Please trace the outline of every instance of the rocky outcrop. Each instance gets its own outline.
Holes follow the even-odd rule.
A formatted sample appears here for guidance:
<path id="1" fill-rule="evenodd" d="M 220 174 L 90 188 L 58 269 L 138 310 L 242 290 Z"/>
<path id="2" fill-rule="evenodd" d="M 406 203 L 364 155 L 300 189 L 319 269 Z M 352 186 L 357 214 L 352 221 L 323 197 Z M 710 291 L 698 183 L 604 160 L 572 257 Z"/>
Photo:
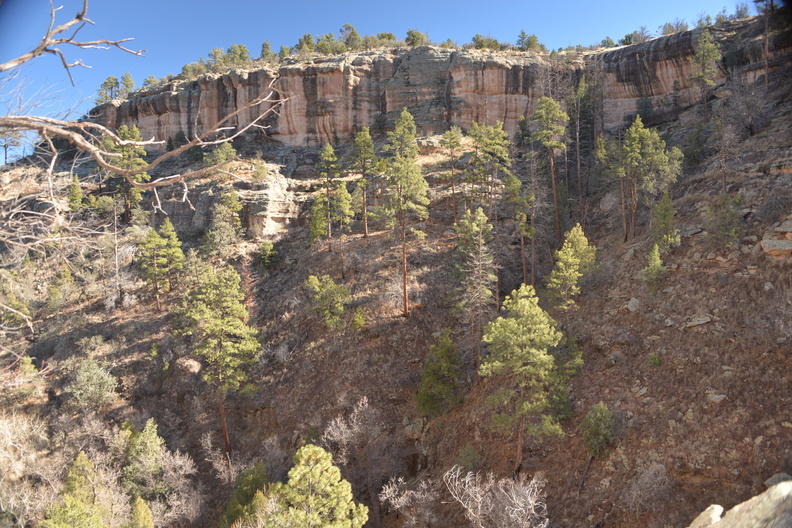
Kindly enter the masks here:
<path id="1" fill-rule="evenodd" d="M 792 526 L 792 481 L 786 481 L 775 485 L 762 494 L 734 507 L 721 517 L 723 507 L 716 505 L 711 506 L 696 518 L 688 528 L 784 528 Z"/>
<path id="2" fill-rule="evenodd" d="M 765 254 L 775 257 L 788 257 L 792 256 L 792 214 L 790 214 L 784 222 L 771 226 L 765 233 L 760 245 Z"/>
<path id="3" fill-rule="evenodd" d="M 526 53 L 443 49 L 429 46 L 359 52 L 336 56 L 283 62 L 277 71 L 265 69 L 251 71 L 235 70 L 223 75 L 206 75 L 194 81 L 172 82 L 159 92 L 143 92 L 126 101 L 116 101 L 93 109 L 92 118 L 111 127 L 135 123 L 145 136 L 165 140 L 181 130 L 190 136 L 244 105 L 266 90 L 273 78 L 278 77 L 275 87 L 283 108 L 268 118 L 269 135 L 287 146 L 309 146 L 349 137 L 363 125 L 382 131 L 404 106 L 412 112 L 423 135 L 445 130 L 451 123 L 467 128 L 474 122 L 492 124 L 500 120 L 510 135 L 517 130 L 520 117 L 532 114 L 538 97 L 555 91 L 559 77 L 578 77 L 587 69 L 595 73 L 594 77 L 602 88 L 602 118 L 605 129 L 617 129 L 636 114 L 638 103 L 651 104 L 656 117 L 672 117 L 698 100 L 699 92 L 687 81 L 696 68 L 693 62 L 695 43 L 701 30 L 693 30 L 631 46 L 570 56 Z M 756 33 L 759 23 L 743 21 L 712 29 L 725 51 L 734 34 L 739 33 L 743 42 Z M 239 126 L 255 118 L 262 108 L 251 108 L 228 125 Z"/>

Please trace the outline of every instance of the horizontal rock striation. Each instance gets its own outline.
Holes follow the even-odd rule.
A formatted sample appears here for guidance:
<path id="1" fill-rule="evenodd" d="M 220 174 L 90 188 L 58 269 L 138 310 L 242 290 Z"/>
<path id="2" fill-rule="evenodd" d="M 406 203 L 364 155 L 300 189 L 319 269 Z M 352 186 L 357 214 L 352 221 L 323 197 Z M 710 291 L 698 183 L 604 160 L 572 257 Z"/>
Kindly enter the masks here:
<path id="1" fill-rule="evenodd" d="M 696 69 L 693 59 L 699 30 L 691 30 L 636 45 L 583 54 L 568 61 L 562 53 L 554 57 L 529 53 L 442 49 L 429 46 L 359 52 L 338 56 L 286 61 L 276 70 L 235 70 L 222 75 L 206 75 L 196 80 L 170 83 L 161 91 L 139 93 L 127 101 L 116 101 L 93 109 L 92 118 L 112 128 L 124 124 L 137 124 L 145 137 L 166 140 L 181 130 L 190 137 L 259 96 L 276 76 L 277 98 L 284 103 L 277 113 L 267 117 L 268 135 L 288 146 L 312 146 L 337 139 L 348 140 L 363 125 L 382 132 L 404 106 L 410 110 L 423 134 L 439 133 L 454 124 L 467 128 L 474 122 L 492 124 L 500 120 L 511 135 L 518 130 L 519 118 L 531 114 L 539 97 L 549 94 L 558 97 L 559 78 L 575 78 L 590 70 L 601 87 L 601 126 L 613 131 L 631 120 L 640 104 L 651 104 L 656 115 L 672 117 L 699 100 L 699 91 L 687 80 Z M 712 29 L 724 49 L 735 34 L 743 35 L 754 27 L 745 45 L 756 46 L 758 22 L 747 21 Z M 228 125 L 244 125 L 257 117 L 270 103 L 244 111 Z M 720 80 L 725 79 L 725 70 L 721 70 Z"/>

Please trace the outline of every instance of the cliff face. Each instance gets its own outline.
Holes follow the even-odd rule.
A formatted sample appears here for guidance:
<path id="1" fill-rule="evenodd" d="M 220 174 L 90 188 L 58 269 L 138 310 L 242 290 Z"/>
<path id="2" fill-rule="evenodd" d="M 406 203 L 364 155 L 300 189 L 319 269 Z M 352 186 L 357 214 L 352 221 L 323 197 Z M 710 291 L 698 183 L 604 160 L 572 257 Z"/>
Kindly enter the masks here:
<path id="1" fill-rule="evenodd" d="M 137 124 L 144 136 L 165 140 L 182 130 L 190 137 L 196 124 L 201 131 L 265 91 L 273 77 L 279 77 L 275 85 L 279 99 L 285 100 L 278 114 L 270 116 L 268 135 L 288 146 L 309 146 L 351 137 L 361 126 L 382 127 L 405 106 L 415 117 L 422 134 L 444 131 L 451 123 L 467 128 L 474 122 L 492 124 L 501 120 L 510 134 L 517 130 L 519 117 L 532 114 L 538 97 L 549 94 L 558 98 L 558 78 L 580 76 L 586 69 L 594 71 L 601 87 L 602 123 L 606 129 L 617 129 L 635 114 L 640 100 L 651 101 L 655 111 L 676 114 L 697 101 L 698 91 L 687 80 L 697 69 L 693 61 L 695 43 L 701 30 L 694 30 L 608 51 L 589 52 L 571 60 L 518 52 L 491 53 L 474 50 L 452 50 L 429 47 L 371 51 L 285 63 L 276 71 L 265 69 L 250 71 L 236 70 L 223 75 L 208 75 L 192 81 L 169 84 L 164 91 L 140 94 L 129 100 L 110 103 L 93 110 L 94 117 L 111 128 L 124 124 Z M 748 21 L 713 30 L 723 49 L 731 37 L 759 24 Z M 256 117 L 261 108 L 250 108 L 229 125 L 245 124 Z M 719 81 L 726 77 L 722 70 Z"/>

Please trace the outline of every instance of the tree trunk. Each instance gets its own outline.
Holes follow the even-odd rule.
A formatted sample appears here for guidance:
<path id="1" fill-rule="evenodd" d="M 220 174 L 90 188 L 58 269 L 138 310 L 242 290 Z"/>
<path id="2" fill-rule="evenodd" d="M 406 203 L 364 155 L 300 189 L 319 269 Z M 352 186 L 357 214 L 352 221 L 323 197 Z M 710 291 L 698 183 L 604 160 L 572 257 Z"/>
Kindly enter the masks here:
<path id="1" fill-rule="evenodd" d="M 369 235 L 367 220 L 367 185 L 364 184 L 362 192 L 362 199 L 363 217 L 364 237 L 368 237 Z"/>
<path id="2" fill-rule="evenodd" d="M 520 238 L 520 245 L 521 257 L 523 273 L 523 283 L 526 284 L 528 283 L 527 270 L 527 262 L 525 252 L 525 236 L 521 231 Z"/>
<path id="3" fill-rule="evenodd" d="M 221 391 L 219 391 L 218 400 L 218 409 L 221 420 L 221 423 L 223 436 L 225 451 L 228 456 L 231 452 L 231 446 L 227 423 L 225 410 L 224 403 L 224 393 Z"/>
<path id="4" fill-rule="evenodd" d="M 576 166 L 578 183 L 579 217 L 581 224 L 583 224 L 584 214 L 583 189 L 583 182 L 581 165 L 580 148 L 580 114 L 578 109 L 578 116 L 576 124 Z"/>
<path id="5" fill-rule="evenodd" d="M 518 424 L 517 437 L 516 445 L 515 458 L 514 473 L 518 472 L 521 466 L 522 462 L 523 433 L 524 425 L 524 417 L 520 417 Z"/>
<path id="6" fill-rule="evenodd" d="M 626 205 L 626 200 L 624 188 L 624 179 L 620 177 L 620 182 L 621 210 L 622 214 L 623 226 L 624 241 L 627 241 L 629 233 L 627 222 Z"/>
<path id="7" fill-rule="evenodd" d="M 535 235 L 531 237 L 531 284 L 535 289 L 536 285 L 536 256 L 535 239 Z"/>
<path id="8" fill-rule="evenodd" d="M 405 318 L 409 316 L 408 291 L 407 286 L 407 261 L 406 238 L 405 214 L 403 210 L 399 210 L 399 216 L 400 232 L 402 251 L 402 268 L 403 290 L 403 315 Z"/>
<path id="9" fill-rule="evenodd" d="M 453 216 L 453 220 L 455 226 L 457 223 L 457 200 L 455 188 L 455 179 L 454 174 L 452 169 L 451 183 L 452 189 L 452 198 Z"/>
<path id="10" fill-rule="evenodd" d="M 557 189 L 557 185 L 554 158 L 554 153 L 552 149 L 548 149 L 552 188 L 554 206 L 556 230 L 558 239 L 560 240 L 562 235 L 561 231 Z"/>
<path id="11" fill-rule="evenodd" d="M 332 252 L 332 220 L 331 207 L 330 196 L 329 181 L 326 188 L 326 216 L 327 228 L 328 250 L 330 252 Z"/>

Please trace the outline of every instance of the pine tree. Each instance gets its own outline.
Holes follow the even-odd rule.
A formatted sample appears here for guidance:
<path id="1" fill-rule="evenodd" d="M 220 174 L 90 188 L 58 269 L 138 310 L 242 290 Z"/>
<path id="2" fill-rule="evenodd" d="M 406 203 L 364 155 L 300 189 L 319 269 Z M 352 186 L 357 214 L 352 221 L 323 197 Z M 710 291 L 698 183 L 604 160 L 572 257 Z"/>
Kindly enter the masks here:
<path id="1" fill-rule="evenodd" d="M 564 137 L 566 124 L 569 120 L 568 116 L 561 108 L 558 102 L 549 97 L 541 97 L 537 104 L 537 108 L 531 119 L 536 122 L 539 128 L 532 136 L 532 140 L 540 143 L 547 151 L 551 177 L 555 215 L 556 230 L 557 236 L 561 237 L 560 213 L 555 165 L 555 159 L 556 151 L 565 149 Z"/>
<path id="2" fill-rule="evenodd" d="M 294 467 L 288 472 L 288 480 L 285 485 L 277 484 L 270 488 L 270 493 L 278 497 L 283 506 L 281 513 L 282 526 L 298 526 L 302 528 L 361 528 L 368 521 L 368 508 L 364 505 L 354 503 L 351 484 L 343 478 L 338 467 L 333 464 L 331 454 L 320 447 L 308 444 L 298 450 L 294 458 Z"/>
<path id="3" fill-rule="evenodd" d="M 141 497 L 136 497 L 132 502 L 132 506 L 130 523 L 128 524 L 128 528 L 154 528 L 152 513 L 147 503 Z"/>
<path id="4" fill-rule="evenodd" d="M 704 29 L 697 40 L 694 61 L 698 67 L 699 71 L 691 75 L 690 79 L 699 86 L 706 117 L 709 118 L 709 109 L 706 99 L 709 88 L 715 85 L 715 78 L 717 70 L 714 64 L 721 59 L 721 53 L 718 45 L 709 30 Z"/>
<path id="5" fill-rule="evenodd" d="M 216 147 L 204 157 L 203 163 L 205 167 L 211 167 L 219 165 L 233 159 L 236 155 L 236 151 L 230 142 L 225 142 L 220 144 Z"/>
<path id="6" fill-rule="evenodd" d="M 247 388 L 247 377 L 244 368 L 256 360 L 260 351 L 260 346 L 255 336 L 255 329 L 247 325 L 248 314 L 244 302 L 244 294 L 241 288 L 239 275 L 230 267 L 223 267 L 212 273 L 201 273 L 200 281 L 186 296 L 176 315 L 182 324 L 179 333 L 190 337 L 192 353 L 204 362 L 203 377 L 216 390 L 226 452 L 232 450 L 225 415 L 225 394 Z"/>
<path id="7" fill-rule="evenodd" d="M 141 256 L 141 266 L 145 278 L 154 289 L 158 310 L 160 307 L 160 293 L 169 291 L 171 287 L 171 281 L 176 273 L 184 267 L 184 255 L 181 249 L 180 243 L 170 220 L 166 219 L 158 231 L 153 229 L 149 231 L 140 246 Z"/>
<path id="8" fill-rule="evenodd" d="M 126 99 L 129 95 L 135 88 L 135 84 L 130 72 L 125 72 L 121 78 L 118 98 Z"/>
<path id="9" fill-rule="evenodd" d="M 473 215 L 467 211 L 457 225 L 459 263 L 457 267 L 462 276 L 459 294 L 459 305 L 463 312 L 465 321 L 470 325 L 471 349 L 471 358 L 474 368 L 478 368 L 478 360 L 481 354 L 481 333 L 494 305 L 494 291 L 497 281 L 495 270 L 494 258 L 489 248 L 492 238 L 492 227 L 480 206 Z"/>
<path id="10" fill-rule="evenodd" d="M 369 189 L 376 170 L 377 159 L 372 138 L 370 134 L 369 127 L 363 127 L 354 137 L 351 150 L 347 158 L 347 164 L 349 169 L 360 174 L 361 178 L 358 185 L 361 190 L 362 202 L 361 206 L 363 219 L 364 236 L 368 237 L 369 233 L 368 228 L 368 201 Z"/>
<path id="11" fill-rule="evenodd" d="M 322 180 L 321 187 L 324 191 L 326 203 L 330 205 L 325 209 L 327 226 L 326 233 L 328 240 L 332 238 L 332 219 L 333 202 L 332 197 L 335 186 L 335 179 L 340 176 L 340 167 L 338 163 L 338 159 L 331 144 L 325 144 L 320 154 L 319 160 L 316 167 L 317 173 Z M 330 244 L 327 248 L 331 250 Z"/>
<path id="12" fill-rule="evenodd" d="M 678 245 L 680 240 L 679 230 L 676 227 L 675 216 L 676 212 L 673 205 L 669 192 L 666 190 L 659 201 L 651 210 L 651 238 L 659 247 L 660 251 L 664 251 L 669 249 Z"/>
<path id="13" fill-rule="evenodd" d="M 127 431 L 128 439 L 125 452 L 125 461 L 122 473 L 122 482 L 129 495 L 139 497 L 149 501 L 161 500 L 169 491 L 167 484 L 163 480 L 162 454 L 164 441 L 158 434 L 155 419 L 148 419 L 142 431 L 138 431 L 130 425 Z"/>
<path id="14" fill-rule="evenodd" d="M 455 167 L 458 160 L 460 150 L 462 146 L 462 140 L 463 136 L 462 129 L 458 126 L 454 125 L 442 135 L 440 143 L 445 150 L 448 157 L 447 161 L 449 169 L 449 180 L 451 184 L 452 195 L 453 220 L 456 225 L 457 219 L 457 195 L 456 190 L 457 176 L 455 171 Z"/>
<path id="15" fill-rule="evenodd" d="M 323 275 L 320 277 L 311 274 L 305 282 L 305 287 L 311 291 L 312 300 L 314 311 L 323 318 L 328 327 L 332 329 L 339 330 L 344 329 L 344 321 L 342 317 L 350 300 L 350 295 L 348 290 L 345 286 L 339 285 L 328 275 Z"/>
<path id="16" fill-rule="evenodd" d="M 644 128 L 640 115 L 635 117 L 635 121 L 626 132 L 620 154 L 615 156 L 617 162 L 620 166 L 615 172 L 621 179 L 623 200 L 627 203 L 630 213 L 630 232 L 634 237 L 636 233 L 636 213 L 640 200 L 650 203 L 667 190 L 669 185 L 675 181 L 681 172 L 683 154 L 676 146 L 666 151 L 666 145 L 657 132 Z"/>
<path id="17" fill-rule="evenodd" d="M 575 304 L 573 298 L 580 293 L 580 280 L 593 271 L 595 264 L 595 256 L 596 248 L 589 245 L 581 226 L 578 224 L 567 233 L 562 248 L 556 252 L 556 261 L 553 269 L 547 280 L 547 287 L 558 298 L 562 301 L 562 308 L 572 308 Z"/>
<path id="18" fill-rule="evenodd" d="M 213 206 L 211 223 L 204 236 L 204 242 L 201 248 L 203 254 L 209 257 L 217 257 L 224 259 L 229 257 L 233 246 L 241 240 L 242 230 L 239 213 L 243 208 L 235 189 L 231 186 Z"/>
<path id="19" fill-rule="evenodd" d="M 658 284 L 664 277 L 667 271 L 662 261 L 658 244 L 655 243 L 647 258 L 647 267 L 642 270 L 644 279 L 649 285 L 652 291 L 656 291 Z"/>
<path id="20" fill-rule="evenodd" d="M 438 338 L 437 343 L 430 346 L 424 367 L 421 373 L 421 379 L 416 396 L 416 401 L 419 409 L 424 412 L 435 415 L 445 412 L 458 404 L 461 400 L 460 390 L 462 386 L 462 378 L 461 363 L 458 350 L 451 338 L 450 329 L 446 328 Z"/>
<path id="21" fill-rule="evenodd" d="M 126 170 L 134 170 L 144 168 L 147 164 L 143 157 L 147 154 L 143 147 L 128 144 L 118 145 L 107 135 L 103 141 L 103 148 L 109 152 L 121 154 L 121 158 L 113 162 L 120 168 Z M 120 193 L 124 200 L 124 222 L 130 222 L 132 208 L 142 200 L 142 192 L 139 188 L 134 186 L 125 177 L 113 175 L 112 178 L 117 181 L 120 188 Z M 118 138 L 124 141 L 144 141 L 139 130 L 135 125 L 122 125 L 115 131 Z M 150 176 L 145 172 L 131 176 L 133 181 L 140 183 L 150 181 Z"/>
<path id="22" fill-rule="evenodd" d="M 274 53 L 271 49 L 270 41 L 266 40 L 262 43 L 261 50 L 259 58 L 267 62 L 271 62 L 275 60 L 276 56 L 275 51 Z"/>
<path id="23" fill-rule="evenodd" d="M 104 522 L 104 513 L 100 505 L 96 503 L 96 494 L 92 481 L 95 477 L 95 466 L 82 450 L 80 451 L 68 471 L 63 489 L 61 493 L 61 502 L 47 509 L 46 518 L 41 524 L 42 528 L 94 528 L 106 526 Z"/>
<path id="24" fill-rule="evenodd" d="M 522 463 L 522 441 L 524 429 L 533 435 L 560 434 L 561 428 L 553 417 L 544 413 L 548 410 L 552 379 L 555 363 L 551 350 L 558 345 L 562 338 L 561 332 L 556 329 L 556 324 L 539 305 L 533 286 L 522 285 L 505 299 L 502 309 L 503 314 L 487 325 L 483 338 L 489 349 L 489 354 L 483 361 L 479 371 L 481 377 L 498 376 L 510 381 L 507 387 L 498 391 L 493 400 L 501 410 L 493 418 L 493 426 L 516 433 L 515 471 Z"/>
<path id="25" fill-rule="evenodd" d="M 479 125 L 474 122 L 468 134 L 473 140 L 475 149 L 468 173 L 468 180 L 473 186 L 478 188 L 473 193 L 479 197 L 486 196 L 488 200 L 488 216 L 494 224 L 497 215 L 495 209 L 496 196 L 501 185 L 501 179 L 511 173 L 511 159 L 509 151 L 510 144 L 507 133 L 503 130 L 501 122 L 497 122 L 495 126 Z M 474 205 L 475 199 L 471 199 L 471 212 Z"/>
<path id="26" fill-rule="evenodd" d="M 78 176 L 75 174 L 73 177 L 72 182 L 69 186 L 68 191 L 68 197 L 69 209 L 74 212 L 78 211 L 81 207 L 83 198 L 82 190 Z"/>
<path id="27" fill-rule="evenodd" d="M 225 511 L 218 522 L 219 528 L 228 528 L 235 525 L 235 522 L 239 519 L 249 519 L 256 513 L 255 509 L 254 498 L 266 485 L 268 480 L 264 466 L 262 462 L 258 462 L 244 470 L 237 478 Z"/>
<path id="28" fill-rule="evenodd" d="M 113 76 L 109 76 L 100 86 L 97 99 L 95 100 L 95 104 L 100 105 L 111 101 L 117 97 L 120 85 L 117 77 Z"/>
<path id="29" fill-rule="evenodd" d="M 319 194 L 314 201 L 311 210 L 309 225 L 309 236 L 310 244 L 312 245 L 322 238 L 326 237 L 328 224 L 326 220 L 329 212 L 327 198 L 325 194 Z"/>
<path id="30" fill-rule="evenodd" d="M 354 217 L 354 213 L 352 205 L 352 197 L 347 189 L 346 182 L 340 180 L 334 188 L 331 212 L 331 219 L 338 224 L 341 231 L 348 231 L 351 222 Z"/>
<path id="31" fill-rule="evenodd" d="M 383 212 L 396 234 L 401 246 L 401 259 L 403 296 L 403 315 L 408 318 L 409 312 L 407 266 L 408 223 L 411 217 L 421 219 L 428 217 L 428 185 L 416 161 L 418 150 L 416 138 L 417 131 L 413 117 L 405 108 L 396 122 L 394 130 L 388 133 L 388 141 L 383 149 L 390 154 L 387 164 L 386 183 L 387 181 L 386 202 L 383 208 Z M 412 230 L 413 234 L 421 235 L 417 230 Z"/>

